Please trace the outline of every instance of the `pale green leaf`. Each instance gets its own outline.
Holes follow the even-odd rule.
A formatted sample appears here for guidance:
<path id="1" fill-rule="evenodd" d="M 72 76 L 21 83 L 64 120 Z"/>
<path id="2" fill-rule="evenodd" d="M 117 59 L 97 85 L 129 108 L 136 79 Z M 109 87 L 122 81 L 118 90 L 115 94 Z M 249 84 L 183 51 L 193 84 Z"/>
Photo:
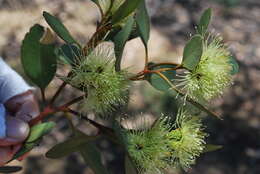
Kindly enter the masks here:
<path id="1" fill-rule="evenodd" d="M 208 24 L 209 25 L 212 13 L 212 12 L 211 8 L 207 8 L 209 9 L 205 10 L 200 19 L 199 24 L 197 30 L 198 28 L 198 33 L 203 36 L 206 32 L 208 28 Z"/>
<path id="2" fill-rule="evenodd" d="M 194 70 L 196 66 L 197 66 L 200 61 L 203 51 L 203 44 L 202 37 L 198 35 L 196 35 L 191 38 L 191 39 L 186 45 L 184 49 L 183 56 L 183 58 L 182 63 L 184 67 L 190 70 Z"/>

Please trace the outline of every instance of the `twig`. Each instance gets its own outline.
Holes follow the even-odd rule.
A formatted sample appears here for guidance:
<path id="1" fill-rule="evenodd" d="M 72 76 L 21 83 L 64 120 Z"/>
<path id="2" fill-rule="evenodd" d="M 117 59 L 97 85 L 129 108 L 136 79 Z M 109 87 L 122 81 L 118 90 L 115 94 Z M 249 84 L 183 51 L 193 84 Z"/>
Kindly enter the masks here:
<path id="1" fill-rule="evenodd" d="M 166 65 L 172 65 L 178 67 L 179 69 L 182 65 L 177 63 L 167 62 L 164 62 L 155 64 L 149 66 L 149 69 L 159 66 Z"/>
<path id="2" fill-rule="evenodd" d="M 60 85 L 58 89 L 52 98 L 49 105 L 52 106 L 57 98 L 60 94 L 63 89 L 65 88 L 68 83 L 65 81 L 63 81 L 61 85 L 61 87 Z M 72 74 L 72 72 L 69 72 L 67 76 L 67 78 L 71 76 Z"/>
<path id="3" fill-rule="evenodd" d="M 76 98 L 63 105 L 57 108 L 66 108 L 84 99 L 85 97 L 86 99 L 86 95 L 82 95 L 82 96 Z"/>
<path id="4" fill-rule="evenodd" d="M 64 80 L 61 86 L 60 86 L 54 95 L 50 102 L 51 107 L 52 106 L 57 98 L 61 92 L 65 87 L 67 84 Z"/>
<path id="5" fill-rule="evenodd" d="M 97 29 L 97 31 L 96 31 L 88 42 L 86 46 L 83 48 L 83 52 L 85 56 L 87 56 L 89 51 L 89 48 L 94 47 L 96 47 L 97 46 L 99 42 L 96 41 L 98 41 L 100 37 L 104 37 L 104 36 L 108 30 L 109 30 L 113 27 L 110 25 L 105 25 L 107 26 L 102 26 Z"/>
<path id="6" fill-rule="evenodd" d="M 80 118 L 85 120 L 86 121 L 87 121 L 94 126 L 99 129 L 104 131 L 105 129 L 107 133 L 107 131 L 108 131 L 113 134 L 114 130 L 108 127 L 102 125 L 90 119 L 86 116 L 85 116 L 82 114 L 69 108 L 68 107 L 68 112 L 69 112 L 75 115 L 80 117 Z"/>
<path id="7" fill-rule="evenodd" d="M 222 119 L 219 115 L 211 111 L 206 107 L 195 101 L 191 98 L 188 96 L 186 96 L 186 100 L 191 103 L 197 107 L 201 109 L 205 112 L 216 117 L 220 119 Z M 174 90 L 179 94 L 182 96 L 185 96 L 185 94 L 178 89 L 172 84 L 168 78 L 164 76 L 165 75 L 160 72 L 154 72 L 157 74 L 169 84 L 173 90 Z"/>
<path id="8" fill-rule="evenodd" d="M 41 88 L 40 90 L 41 92 L 42 100 L 44 104 L 45 106 L 46 104 L 46 99 L 45 94 L 45 90 Z"/>

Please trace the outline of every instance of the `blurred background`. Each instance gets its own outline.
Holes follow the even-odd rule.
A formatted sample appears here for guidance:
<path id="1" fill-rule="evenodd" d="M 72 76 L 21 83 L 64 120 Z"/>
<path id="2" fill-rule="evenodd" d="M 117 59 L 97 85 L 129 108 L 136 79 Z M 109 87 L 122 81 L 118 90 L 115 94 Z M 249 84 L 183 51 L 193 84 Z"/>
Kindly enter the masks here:
<path id="1" fill-rule="evenodd" d="M 212 104 L 212 109 L 221 114 L 225 120 L 221 121 L 207 116 L 205 121 L 207 125 L 206 131 L 210 134 L 208 141 L 212 144 L 220 144 L 224 146 L 221 150 L 204 154 L 197 160 L 197 164 L 187 173 L 196 174 L 260 174 L 260 168 L 260 0 L 147 0 L 152 23 L 151 39 L 149 45 L 150 56 L 153 61 L 160 60 L 181 61 L 183 46 L 190 37 L 203 10 L 209 7 L 213 8 L 213 19 L 209 29 L 215 33 L 221 34 L 239 63 L 240 71 L 234 78 L 234 86 L 226 91 L 222 98 L 215 100 Z M 19 59 L 21 42 L 25 34 L 33 24 L 40 23 L 46 26 L 41 15 L 43 10 L 47 11 L 59 17 L 65 24 L 76 38 L 83 43 L 87 41 L 95 30 L 95 25 L 100 16 L 94 4 L 87 0 L 75 0 L 71 1 L 59 0 L 0 0 L 0 55 L 13 67 L 20 73 L 23 74 Z M 77 154 L 73 154 L 66 158 L 59 160 L 49 160 L 44 157 L 45 152 L 56 143 L 64 141 L 70 133 L 67 129 L 66 122 L 62 119 L 57 119 L 57 126 L 51 135 L 47 136 L 41 146 L 33 151 L 27 159 L 22 162 L 14 162 L 13 165 L 22 165 L 25 169 L 19 174 L 92 174 L 93 172 L 84 164 L 82 159 Z M 163 113 L 174 116 L 176 112 L 176 106 L 170 97 L 159 92 L 144 82 L 142 83 L 135 83 L 131 92 L 131 98 L 127 114 L 132 115 L 137 115 L 141 113 L 150 117 Z M 138 72 L 142 67 L 144 51 L 140 40 L 136 39 L 128 43 L 124 55 L 124 66 L 129 68 L 133 72 Z M 122 174 L 123 158 L 120 151 L 103 139 L 98 144 L 104 153 L 103 160 L 107 167 L 116 174 Z M 60 99 L 60 101 L 77 95 L 68 87 Z M 48 95 L 52 95 L 60 81 L 56 80 L 49 88 Z M 85 130 L 89 133 L 96 132 L 93 128 Z M 175 173 L 186 173 L 181 171 Z"/>

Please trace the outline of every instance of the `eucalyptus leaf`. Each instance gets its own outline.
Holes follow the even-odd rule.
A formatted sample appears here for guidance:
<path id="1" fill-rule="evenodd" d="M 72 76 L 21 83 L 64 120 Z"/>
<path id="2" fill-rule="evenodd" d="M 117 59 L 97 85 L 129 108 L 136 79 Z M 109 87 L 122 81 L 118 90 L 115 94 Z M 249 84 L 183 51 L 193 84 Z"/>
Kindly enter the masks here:
<path id="1" fill-rule="evenodd" d="M 68 64 L 74 65 L 82 56 L 81 50 L 80 49 L 77 45 L 73 44 L 63 44 L 59 49 L 58 47 L 57 56 L 58 58 L 65 63 Z"/>
<path id="2" fill-rule="evenodd" d="M 99 7 L 102 13 L 102 14 L 106 14 L 108 11 L 111 5 L 111 0 L 90 0 L 93 2 Z"/>
<path id="3" fill-rule="evenodd" d="M 122 56 L 125 45 L 131 33 L 134 22 L 134 21 L 133 17 L 129 17 L 126 24 L 122 30 L 118 33 L 117 33 L 113 39 L 115 52 L 116 58 L 116 60 L 115 67 L 118 72 L 120 69 Z"/>
<path id="4" fill-rule="evenodd" d="M 31 151 L 31 150 L 39 145 L 41 141 L 41 139 L 37 139 L 36 141 L 29 143 L 25 143 L 22 147 L 14 156 L 12 160 L 14 160 L 22 156 Z"/>
<path id="5" fill-rule="evenodd" d="M 54 128 L 55 124 L 54 122 L 45 122 L 47 123 L 38 124 L 34 126 L 30 129 L 30 134 L 26 141 L 26 143 L 31 143 L 37 140 L 43 136 L 47 134 Z"/>
<path id="6" fill-rule="evenodd" d="M 83 145 L 88 142 L 91 141 L 95 140 L 98 137 L 93 137 L 87 136 L 83 134 L 79 135 L 80 134 L 76 135 L 76 136 L 69 139 L 64 142 L 58 144 L 53 147 L 46 153 L 46 157 L 48 158 L 55 159 L 64 157 L 74 152 L 76 152 L 80 150 L 82 148 L 79 146 Z"/>
<path id="7" fill-rule="evenodd" d="M 2 166 L 4 167 L 0 167 L 0 173 L 15 173 L 23 169 L 21 168 L 23 167 L 17 166 Z"/>
<path id="8" fill-rule="evenodd" d="M 232 56 L 231 55 L 229 63 L 231 64 L 232 68 L 231 72 L 229 73 L 232 75 L 234 75 L 238 73 L 239 71 L 239 65 L 235 58 Z"/>
<path id="9" fill-rule="evenodd" d="M 55 125 L 55 123 L 53 122 L 48 122 L 40 124 L 34 126 L 30 129 L 30 133 L 28 138 L 27 139 L 24 143 L 22 147 L 14 156 L 12 160 L 16 159 L 22 156 L 28 152 L 30 152 L 34 147 L 38 146 L 41 141 L 43 136 L 47 134 L 52 130 Z"/>
<path id="10" fill-rule="evenodd" d="M 125 133 L 120 124 L 118 121 L 113 121 L 113 129 L 117 138 L 119 144 L 123 146 L 121 147 L 126 147 L 126 140 Z"/>
<path id="11" fill-rule="evenodd" d="M 112 24 L 115 24 L 121 21 L 127 17 L 136 10 L 139 5 L 142 2 L 140 1 L 145 1 L 143 0 L 126 0 L 119 8 L 112 17 Z"/>
<path id="12" fill-rule="evenodd" d="M 161 91 L 168 92 L 171 87 L 165 80 L 161 78 L 158 74 L 152 73 L 147 75 L 146 78 L 151 85 L 156 89 Z M 174 70 L 169 70 L 171 71 L 167 71 L 161 72 L 171 81 L 173 81 L 176 77 L 176 71 Z M 162 65 L 151 69 L 149 70 L 155 70 L 163 68 L 174 68 L 177 66 L 173 65 Z M 152 65 L 151 62 L 150 65 Z"/>
<path id="13" fill-rule="evenodd" d="M 62 39 L 68 43 L 72 44 L 73 43 L 77 43 L 75 39 L 73 38 L 68 30 L 64 25 L 57 17 L 53 16 L 49 13 L 45 11 L 44 10 L 43 15 L 46 21 L 56 34 Z"/>
<path id="14" fill-rule="evenodd" d="M 96 174 L 109 174 L 107 170 L 102 163 L 101 156 L 100 152 L 99 151 L 94 144 L 90 143 L 86 143 L 80 146 L 80 153 L 84 160 L 90 167 L 94 172 Z"/>
<path id="15" fill-rule="evenodd" d="M 30 29 L 29 33 L 27 33 L 23 41 L 21 49 L 21 60 L 24 70 L 26 74 L 31 80 L 34 83 L 42 89 L 45 89 L 49 83 L 50 83 L 54 76 L 56 72 L 57 64 L 55 52 L 55 48 L 54 44 L 43 44 L 39 42 L 43 38 L 44 34 L 44 29 L 45 28 L 40 25 L 36 24 Z"/>
<path id="16" fill-rule="evenodd" d="M 204 36 L 204 35 L 206 32 L 208 28 L 208 26 L 210 22 L 212 14 L 212 12 L 211 8 L 207 8 L 209 9 L 205 10 L 200 19 L 200 20 L 197 30 L 198 28 L 198 33 L 203 36 Z"/>
<path id="17" fill-rule="evenodd" d="M 132 161 L 128 155 L 125 155 L 125 174 L 138 174 L 138 173 Z"/>
<path id="18" fill-rule="evenodd" d="M 113 27 L 113 28 L 105 38 L 104 40 L 107 41 L 112 41 L 115 36 L 123 29 L 125 25 L 121 26 L 119 26 Z M 128 39 L 128 41 L 129 41 L 136 38 L 140 36 L 140 33 L 137 28 L 136 20 L 135 19 L 133 26 L 132 25 L 132 30 L 130 35 Z"/>
<path id="19" fill-rule="evenodd" d="M 142 40 L 146 47 L 150 36 L 150 17 L 149 17 L 145 2 L 146 1 L 142 0 L 137 10 L 135 19 L 136 17 L 137 28 L 140 34 L 140 36 Z"/>
<path id="20" fill-rule="evenodd" d="M 218 145 L 208 144 L 205 146 L 204 152 L 203 150 L 204 153 L 209 152 L 216 151 L 224 147 L 222 145 Z"/>
<path id="21" fill-rule="evenodd" d="M 112 15 L 114 15 L 114 14 L 118 9 L 126 0 L 112 0 L 113 2 L 113 4 L 110 12 L 111 12 Z"/>
<path id="22" fill-rule="evenodd" d="M 182 61 L 183 67 L 184 67 L 192 71 L 193 70 L 194 70 L 196 66 L 197 66 L 200 61 L 201 55 L 202 57 L 203 49 L 203 41 L 201 36 L 197 35 L 196 35 L 191 38 L 191 39 L 186 45 L 184 49 L 183 56 L 183 63 Z"/>

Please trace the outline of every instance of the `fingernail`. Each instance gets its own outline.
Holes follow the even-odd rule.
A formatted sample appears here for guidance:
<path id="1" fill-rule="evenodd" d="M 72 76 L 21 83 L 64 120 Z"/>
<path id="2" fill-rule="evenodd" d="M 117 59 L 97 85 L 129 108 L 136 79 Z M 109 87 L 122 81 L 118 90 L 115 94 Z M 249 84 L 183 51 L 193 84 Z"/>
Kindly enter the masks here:
<path id="1" fill-rule="evenodd" d="M 7 117 L 6 123 L 7 127 L 7 129 L 6 133 L 7 137 L 14 139 L 18 142 L 20 142 L 24 141 L 27 137 L 29 133 L 29 128 L 28 124 L 21 120 L 13 117 Z"/>

